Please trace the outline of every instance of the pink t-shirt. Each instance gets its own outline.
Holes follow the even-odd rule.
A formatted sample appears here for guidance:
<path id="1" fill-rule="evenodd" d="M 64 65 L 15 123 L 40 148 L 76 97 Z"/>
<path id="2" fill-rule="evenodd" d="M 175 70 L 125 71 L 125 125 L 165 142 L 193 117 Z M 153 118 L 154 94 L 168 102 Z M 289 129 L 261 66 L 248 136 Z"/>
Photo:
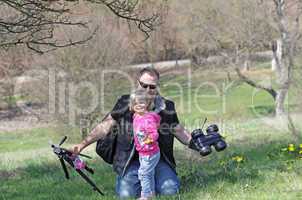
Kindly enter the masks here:
<path id="1" fill-rule="evenodd" d="M 140 115 L 135 113 L 133 116 L 133 120 L 134 140 L 136 148 L 136 149 L 139 153 L 139 155 L 153 155 L 158 152 L 160 150 L 157 142 L 159 135 L 157 129 L 159 128 L 160 124 L 160 115 L 154 112 L 149 112 L 142 115 Z M 146 141 L 146 136 L 148 136 L 148 138 Z"/>

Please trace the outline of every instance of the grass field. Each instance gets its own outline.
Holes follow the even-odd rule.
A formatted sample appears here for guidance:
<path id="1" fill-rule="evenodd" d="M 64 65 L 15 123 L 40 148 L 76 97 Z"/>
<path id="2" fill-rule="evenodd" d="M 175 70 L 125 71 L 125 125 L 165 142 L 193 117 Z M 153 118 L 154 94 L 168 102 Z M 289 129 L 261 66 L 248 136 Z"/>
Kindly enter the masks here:
<path id="1" fill-rule="evenodd" d="M 264 92 L 258 91 L 254 94 L 254 89 L 245 84 L 232 83 L 226 80 L 225 73 L 213 72 L 196 69 L 191 75 L 190 84 L 187 76 L 178 76 L 166 74 L 162 79 L 161 93 L 175 101 L 180 121 L 190 129 L 196 128 L 196 124 L 201 122 L 204 117 L 208 117 L 210 122 L 218 123 L 229 145 L 227 150 L 219 153 L 215 152 L 206 157 L 202 157 L 177 142 L 175 146 L 175 155 L 178 166 L 177 171 L 181 181 L 181 188 L 179 196 L 173 197 L 163 197 L 159 199 L 222 199 L 226 200 L 243 199 L 253 200 L 302 199 L 302 157 L 299 146 L 302 141 L 295 141 L 291 134 L 276 121 L 264 119 L 271 117 L 273 110 L 273 99 Z M 79 141 L 78 130 L 65 128 L 50 127 L 29 130 L 0 133 L 0 199 L 8 200 L 27 199 L 114 199 L 115 174 L 110 167 L 94 154 L 94 145 L 84 150 L 86 154 L 92 155 L 94 159 L 87 162 L 96 170 L 93 178 L 96 182 L 106 193 L 106 197 L 100 197 L 89 188 L 76 174 L 71 172 L 71 180 L 65 180 L 60 164 L 52 153 L 48 143 L 50 139 L 56 144 L 63 135 L 68 135 L 70 139 L 65 146 L 69 146 Z M 299 112 L 298 99 L 294 96 L 288 100 L 286 106 L 295 112 Z M 263 72 L 261 76 L 255 71 L 250 74 L 259 80 L 270 75 Z M 294 144 L 296 149 L 288 148 L 288 144 Z M 231 74 L 232 81 L 236 80 L 235 75 Z M 123 85 L 121 90 L 126 90 Z M 295 118 L 296 123 L 300 118 Z M 209 84 L 203 84 L 206 80 Z M 254 95 L 254 102 L 251 100 Z M 302 127 L 298 127 L 301 132 Z"/>

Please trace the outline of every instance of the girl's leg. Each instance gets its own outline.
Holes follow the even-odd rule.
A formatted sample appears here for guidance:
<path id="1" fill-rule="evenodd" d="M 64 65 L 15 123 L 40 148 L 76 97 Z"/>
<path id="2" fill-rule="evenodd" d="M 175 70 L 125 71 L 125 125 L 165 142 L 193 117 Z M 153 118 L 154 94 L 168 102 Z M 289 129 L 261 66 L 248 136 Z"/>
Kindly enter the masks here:
<path id="1" fill-rule="evenodd" d="M 156 166 L 159 161 L 160 157 L 160 153 L 158 153 L 151 156 L 140 156 L 139 161 L 140 159 L 140 167 L 138 171 L 138 176 L 141 183 L 142 190 L 141 192 L 141 196 L 144 197 L 149 197 L 154 195 L 154 187 L 155 180 L 154 182 L 155 168 Z"/>

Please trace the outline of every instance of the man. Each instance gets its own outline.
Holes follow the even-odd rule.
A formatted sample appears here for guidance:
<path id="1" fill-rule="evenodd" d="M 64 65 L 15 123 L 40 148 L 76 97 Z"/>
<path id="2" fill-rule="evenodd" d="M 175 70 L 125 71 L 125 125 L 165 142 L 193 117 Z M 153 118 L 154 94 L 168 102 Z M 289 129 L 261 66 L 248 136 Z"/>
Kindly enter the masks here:
<path id="1" fill-rule="evenodd" d="M 138 177 L 138 171 L 139 165 L 138 156 L 133 144 L 132 119 L 133 113 L 129 111 L 129 95 L 122 95 L 119 99 L 113 109 L 102 122 L 95 127 L 92 131 L 81 143 L 74 146 L 71 150 L 75 153 L 81 152 L 84 148 L 100 139 L 105 137 L 116 124 L 119 127 L 116 142 L 116 147 L 113 162 L 113 167 L 118 175 L 116 181 L 116 193 L 120 198 L 131 197 L 138 197 L 140 194 L 140 183 Z M 153 100 L 154 102 L 154 110 L 157 109 L 161 117 L 161 125 L 159 129 L 159 143 L 161 154 L 161 158 L 155 169 L 155 189 L 157 194 L 162 195 L 173 195 L 178 193 L 180 185 L 175 169 L 176 166 L 173 154 L 173 141 L 175 136 L 183 145 L 189 145 L 191 140 L 191 136 L 189 132 L 184 129 L 179 123 L 173 102 L 162 97 L 158 94 L 160 74 L 152 67 L 148 67 L 143 69 L 138 73 L 137 82 L 138 87 L 146 90 Z"/>

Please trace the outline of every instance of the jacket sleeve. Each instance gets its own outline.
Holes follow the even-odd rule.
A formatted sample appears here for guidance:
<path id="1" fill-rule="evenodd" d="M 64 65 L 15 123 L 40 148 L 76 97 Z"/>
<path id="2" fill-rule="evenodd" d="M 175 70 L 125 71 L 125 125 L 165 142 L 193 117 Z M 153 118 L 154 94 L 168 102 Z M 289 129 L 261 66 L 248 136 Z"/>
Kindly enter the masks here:
<path id="1" fill-rule="evenodd" d="M 153 116 L 151 121 L 148 124 L 146 128 L 147 134 L 148 132 L 148 137 L 153 141 L 151 142 L 157 141 L 159 136 L 158 131 L 158 129 L 160 125 L 160 117 L 157 113 L 156 115 L 151 115 Z"/>
<path id="2" fill-rule="evenodd" d="M 122 116 L 129 108 L 129 95 L 123 95 L 119 97 L 115 105 L 111 111 L 110 114 L 115 121 L 118 121 Z"/>

